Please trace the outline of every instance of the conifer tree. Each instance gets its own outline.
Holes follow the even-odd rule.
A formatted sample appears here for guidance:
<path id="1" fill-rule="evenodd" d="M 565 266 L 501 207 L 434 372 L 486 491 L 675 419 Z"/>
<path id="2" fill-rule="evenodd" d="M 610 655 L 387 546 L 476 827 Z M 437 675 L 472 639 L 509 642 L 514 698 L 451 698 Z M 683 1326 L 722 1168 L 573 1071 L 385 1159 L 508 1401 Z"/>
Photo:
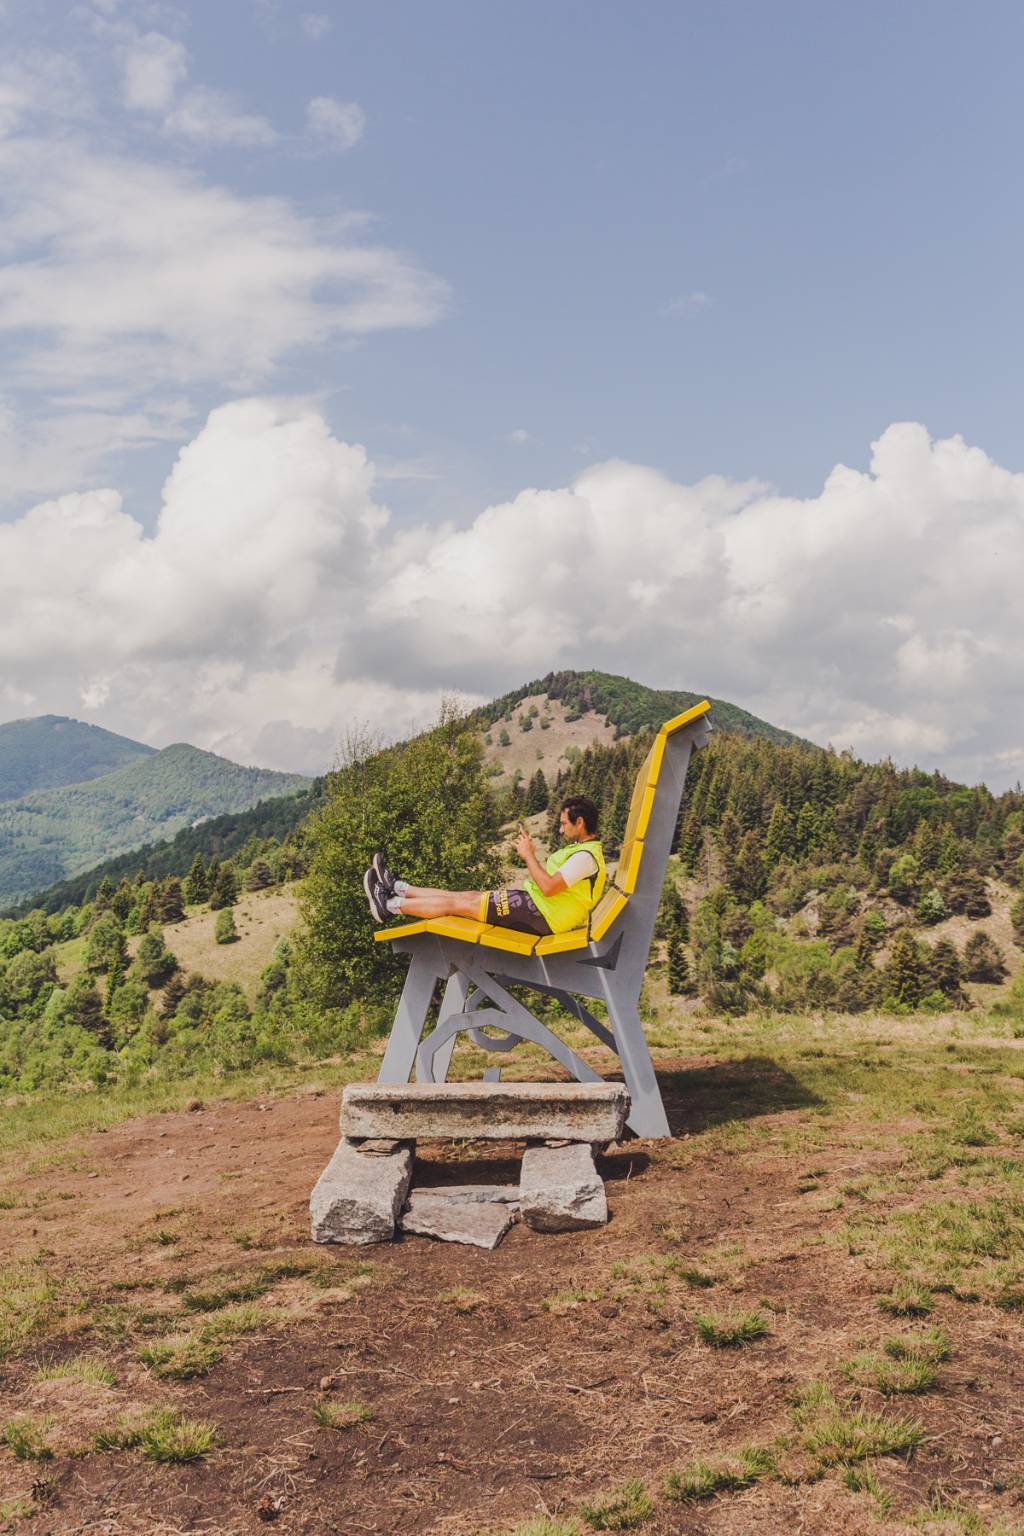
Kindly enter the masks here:
<path id="1" fill-rule="evenodd" d="M 142 889 L 141 901 L 139 906 L 137 931 L 144 932 L 153 924 L 157 922 L 159 917 L 159 907 L 157 886 L 152 882 L 146 882 Z"/>
<path id="2" fill-rule="evenodd" d="M 797 820 L 794 839 L 797 853 L 801 856 L 808 856 L 813 850 L 817 834 L 817 817 L 813 807 L 809 802 L 805 801 L 800 808 Z"/>
<path id="3" fill-rule="evenodd" d="M 1009 915 L 1015 941 L 1019 947 L 1024 948 L 1024 893 L 1011 904 Z"/>
<path id="4" fill-rule="evenodd" d="M 1006 970 L 1004 958 L 1001 951 L 985 930 L 976 930 L 968 939 L 964 947 L 963 962 L 963 972 L 966 979 L 978 982 L 1000 982 Z"/>
<path id="5" fill-rule="evenodd" d="M 124 982 L 127 968 L 127 955 L 126 950 L 123 946 L 111 959 L 107 972 L 106 997 L 105 1001 L 108 1005 Z"/>
<path id="6" fill-rule="evenodd" d="M 254 860 L 250 866 L 246 878 L 246 889 L 250 891 L 256 891 L 268 888 L 274 884 L 274 876 L 269 864 L 264 858 L 260 857 Z"/>
<path id="7" fill-rule="evenodd" d="M 676 935 L 669 939 L 667 955 L 667 982 L 669 992 L 674 995 L 688 994 L 692 989 L 692 983 L 689 963 L 682 943 Z"/>
<path id="8" fill-rule="evenodd" d="M 679 855 L 681 864 L 686 873 L 692 876 L 696 875 L 699 871 L 704 844 L 703 828 L 694 811 L 690 810 L 684 816 L 679 842 Z"/>
<path id="9" fill-rule="evenodd" d="M 236 904 L 238 897 L 237 879 L 233 863 L 229 860 L 221 863 L 211 881 L 209 899 L 210 909 L 215 911 Z"/>
<path id="10" fill-rule="evenodd" d="M 794 843 L 792 823 L 781 801 L 776 800 L 773 806 L 765 838 L 765 858 L 769 870 L 774 870 L 782 860 L 793 852 Z"/>
<path id="11" fill-rule="evenodd" d="M 122 877 L 111 901 L 111 910 L 121 923 L 125 922 L 134 904 L 134 894 L 133 889 L 126 876 Z"/>
<path id="12" fill-rule="evenodd" d="M 929 983 L 932 989 L 940 992 L 954 1002 L 962 998 L 962 970 L 960 960 L 954 945 L 949 939 L 940 939 L 932 949 L 929 966 Z"/>
<path id="13" fill-rule="evenodd" d="M 206 868 L 201 852 L 196 852 L 187 875 L 184 890 L 185 901 L 190 905 L 197 905 L 206 901 L 209 893 Z"/>
<path id="14" fill-rule="evenodd" d="M 178 967 L 177 959 L 166 946 L 160 926 L 154 924 L 144 935 L 139 944 L 132 967 L 133 974 L 139 977 L 151 988 L 162 987 Z"/>
<path id="15" fill-rule="evenodd" d="M 187 984 L 181 970 L 177 969 L 171 976 L 164 987 L 160 1017 L 166 1020 L 173 1017 L 187 989 Z"/>
<path id="16" fill-rule="evenodd" d="M 930 925 L 940 922 L 946 917 L 947 913 L 946 905 L 942 895 L 937 887 L 933 886 L 924 891 L 917 906 L 916 913 L 918 919 L 922 924 Z"/>
<path id="17" fill-rule="evenodd" d="M 885 970 L 887 994 L 898 1003 L 915 1008 L 923 996 L 927 980 L 927 973 L 917 941 L 909 930 L 903 929 L 896 935 Z"/>
<path id="18" fill-rule="evenodd" d="M 766 884 L 763 860 L 758 832 L 752 830 L 744 834 L 732 866 L 730 886 L 740 900 L 747 904 L 760 899 L 764 893 Z"/>
<path id="19" fill-rule="evenodd" d="M 159 912 L 159 920 L 163 923 L 176 923 L 184 919 L 184 902 L 181 881 L 176 877 L 168 876 L 160 887 L 157 900 Z"/>
<path id="20" fill-rule="evenodd" d="M 525 811 L 528 816 L 547 810 L 549 806 L 549 791 L 547 781 L 542 768 L 538 767 L 530 781 L 525 800 Z"/>

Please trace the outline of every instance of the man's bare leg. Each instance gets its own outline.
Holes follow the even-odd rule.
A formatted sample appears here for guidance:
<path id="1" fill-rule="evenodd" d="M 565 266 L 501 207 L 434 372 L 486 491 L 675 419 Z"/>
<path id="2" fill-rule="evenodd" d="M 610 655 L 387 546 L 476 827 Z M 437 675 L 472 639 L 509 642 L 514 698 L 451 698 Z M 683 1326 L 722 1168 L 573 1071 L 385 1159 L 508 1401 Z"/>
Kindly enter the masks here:
<path id="1" fill-rule="evenodd" d="M 445 916 L 460 916 L 475 919 L 479 919 L 483 892 L 449 892 L 424 888 L 411 888 L 401 896 L 401 915 L 427 919 Z"/>

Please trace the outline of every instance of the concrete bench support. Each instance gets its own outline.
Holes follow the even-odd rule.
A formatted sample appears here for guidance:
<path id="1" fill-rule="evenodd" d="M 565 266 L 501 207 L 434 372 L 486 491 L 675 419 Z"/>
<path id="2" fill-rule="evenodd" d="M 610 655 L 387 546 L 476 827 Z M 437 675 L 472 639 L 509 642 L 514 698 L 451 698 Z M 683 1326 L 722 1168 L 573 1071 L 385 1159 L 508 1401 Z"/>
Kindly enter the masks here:
<path id="1" fill-rule="evenodd" d="M 402 1144 L 392 1152 L 361 1152 L 355 1144 L 343 1138 L 314 1188 L 310 1202 L 311 1235 L 315 1242 L 360 1245 L 391 1241 L 395 1234 L 396 1222 L 406 1200 L 412 1175 L 413 1151 L 411 1144 Z"/>
<path id="2" fill-rule="evenodd" d="M 574 1142 L 611 1143 L 622 1136 L 630 1100 L 624 1085 L 611 1083 L 417 1083 L 350 1084 L 342 1091 L 341 1130 L 345 1137 L 516 1140 L 562 1139 Z"/>

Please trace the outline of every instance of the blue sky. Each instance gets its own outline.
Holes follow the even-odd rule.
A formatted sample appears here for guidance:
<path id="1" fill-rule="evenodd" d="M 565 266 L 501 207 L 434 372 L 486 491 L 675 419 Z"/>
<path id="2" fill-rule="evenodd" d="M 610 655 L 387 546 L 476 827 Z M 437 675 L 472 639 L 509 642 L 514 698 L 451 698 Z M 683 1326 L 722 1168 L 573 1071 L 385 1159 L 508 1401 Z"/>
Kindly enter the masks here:
<path id="1" fill-rule="evenodd" d="M 1019 5 L 757 3 L 387 4 L 221 0 L 206 6 L 129 0 L 6 0 L 0 90 L 0 341 L 7 357 L 0 403 L 0 513 L 25 560 L 39 535 L 29 510 L 53 496 L 80 498 L 56 520 L 69 550 L 101 523 L 144 553 L 172 591 L 158 532 L 214 516 L 245 529 L 244 472 L 234 476 L 235 512 L 217 512 L 183 473 L 170 506 L 162 487 L 185 444 L 218 484 L 211 444 L 254 430 L 250 417 L 206 418 L 252 397 L 277 401 L 270 436 L 313 414 L 335 444 L 364 446 L 373 484 L 335 492 L 335 545 L 364 494 L 391 516 L 362 567 L 340 560 L 368 607 L 355 637 L 338 633 L 327 589 L 283 620 L 261 659 L 247 639 L 236 652 L 242 671 L 197 699 L 160 668 L 196 665 L 168 628 L 136 652 L 93 646 L 96 614 L 70 600 L 74 653 L 23 666 L 12 648 L 2 716 L 60 708 L 156 738 L 177 734 L 286 763 L 288 732 L 322 756 L 351 717 L 418 719 L 445 684 L 479 695 L 554 665 L 600 663 L 654 682 L 709 688 L 818 738 L 1007 783 L 1018 777 L 1024 730 L 1008 637 L 988 629 L 1021 534 L 1019 452 L 1022 246 L 1020 60 L 1024 17 Z M 557 577 L 537 614 L 558 613 L 546 650 L 505 644 L 463 663 L 468 634 L 425 609 L 466 555 L 486 587 L 490 507 L 513 507 L 532 489 L 576 497 L 578 478 L 620 459 L 662 478 L 643 482 L 663 511 L 625 584 L 638 613 L 633 632 L 607 638 L 585 610 L 566 623 L 577 587 L 615 577 L 598 562 Z M 797 533 L 803 498 L 832 526 L 825 484 L 837 464 L 855 469 L 868 530 L 858 544 L 876 570 L 895 496 L 903 522 L 892 545 L 900 579 L 867 615 L 848 551 Z M 649 582 L 689 494 L 704 508 L 676 587 Z M 315 654 L 337 691 L 297 710 L 296 656 Z M 832 582 L 832 625 L 819 644 L 795 618 L 822 580 Z M 537 601 L 527 565 L 494 613 L 506 625 Z M 790 540 L 805 566 L 787 589 L 763 549 Z M 773 674 L 764 668 L 765 632 L 732 637 L 753 612 L 775 614 Z M 967 609 L 953 621 L 948 559 L 967 561 Z M 233 655 L 227 636 L 210 633 L 205 665 L 221 675 Z M 948 562 L 929 570 L 914 555 L 918 541 L 947 540 Z M 129 668 L 138 698 L 172 698 L 177 714 L 126 704 Z M 384 596 L 418 663 L 403 670 Z M 921 423 L 931 448 L 914 439 L 884 436 L 898 422 Z M 679 606 L 699 608 L 704 627 L 679 631 Z M 604 549 L 595 490 L 588 537 Z M 82 501 L 109 486 L 120 503 Z M 269 622 L 248 609 L 242 635 Z M 899 582 L 920 587 L 908 607 Z M 288 561 L 287 540 L 266 558 Z"/>

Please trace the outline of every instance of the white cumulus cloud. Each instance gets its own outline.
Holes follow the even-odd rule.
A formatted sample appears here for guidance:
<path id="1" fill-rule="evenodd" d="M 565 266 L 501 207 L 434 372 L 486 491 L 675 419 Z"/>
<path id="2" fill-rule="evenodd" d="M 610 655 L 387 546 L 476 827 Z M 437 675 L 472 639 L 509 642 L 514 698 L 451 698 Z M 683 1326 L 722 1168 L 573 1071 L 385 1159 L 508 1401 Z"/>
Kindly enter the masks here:
<path id="1" fill-rule="evenodd" d="M 916 424 L 892 425 L 875 444 L 868 473 L 837 466 L 817 497 L 799 500 L 717 476 L 683 486 L 650 467 L 613 461 L 592 466 L 566 487 L 530 491 L 480 512 L 470 525 L 392 529 L 379 496 L 380 479 L 362 449 L 339 440 L 312 406 L 256 399 L 222 406 L 179 456 L 166 485 L 158 527 L 149 537 L 114 490 L 77 493 L 42 503 L 0 532 L 0 716 L 84 710 L 99 723 L 160 743 L 184 737 L 244 759 L 315 770 L 355 720 L 398 735 L 429 719 L 444 688 L 479 699 L 554 668 L 597 666 L 657 685 L 705 689 L 814 739 L 1003 786 L 1019 778 L 1024 751 L 1024 684 L 1019 663 L 1018 577 L 1024 561 L 1024 475 L 1012 473 L 957 437 L 935 442 Z"/>
<path id="2" fill-rule="evenodd" d="M 129 109 L 156 113 L 167 110 L 179 85 L 188 77 L 188 53 L 181 42 L 156 32 L 132 37 L 119 51 L 123 72 L 123 101 Z"/>
<path id="3" fill-rule="evenodd" d="M 324 96 L 311 99 L 308 104 L 306 114 L 307 128 L 311 136 L 326 146 L 341 151 L 351 149 L 363 135 L 365 124 L 365 115 L 362 108 L 355 102 L 343 102 L 331 97 Z"/>

